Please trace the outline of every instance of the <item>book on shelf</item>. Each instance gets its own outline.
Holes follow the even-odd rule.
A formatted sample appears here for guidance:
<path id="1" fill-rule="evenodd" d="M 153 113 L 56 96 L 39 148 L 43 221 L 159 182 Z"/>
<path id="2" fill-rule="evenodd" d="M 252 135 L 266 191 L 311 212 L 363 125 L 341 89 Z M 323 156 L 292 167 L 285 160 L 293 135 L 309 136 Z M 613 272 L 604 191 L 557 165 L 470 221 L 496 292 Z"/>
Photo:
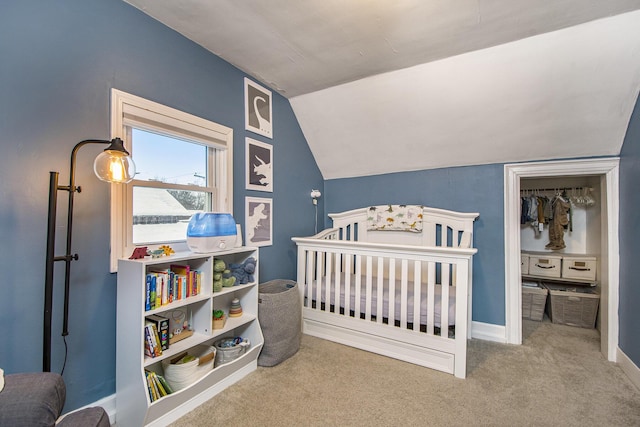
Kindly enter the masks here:
<path id="1" fill-rule="evenodd" d="M 145 294 L 145 311 L 149 311 L 154 310 L 178 300 L 197 295 L 201 293 L 202 285 L 202 275 L 200 271 L 193 269 L 188 265 L 171 265 L 169 269 L 163 270 L 149 270 L 146 275 Z"/>
<path id="2" fill-rule="evenodd" d="M 163 376 L 153 371 L 145 370 L 145 377 L 150 398 L 151 402 L 153 402 L 163 397 L 173 393 L 173 390 Z"/>
<path id="3" fill-rule="evenodd" d="M 158 315 L 150 315 L 146 317 L 146 321 L 153 323 L 158 333 L 160 344 L 161 350 L 167 350 L 169 347 L 169 318 Z"/>
<path id="4" fill-rule="evenodd" d="M 183 265 L 173 264 L 169 267 L 172 272 L 180 278 L 180 284 L 179 291 L 180 299 L 186 298 L 190 296 L 190 282 L 191 274 L 190 275 L 191 268 L 188 264 Z"/>
<path id="5" fill-rule="evenodd" d="M 153 402 L 158 399 L 155 389 L 154 389 L 151 377 L 150 372 L 145 370 L 145 378 L 148 390 L 149 397 L 151 402 Z"/>
<path id="6" fill-rule="evenodd" d="M 166 380 L 163 375 L 157 374 L 156 375 L 156 376 L 158 380 L 163 387 L 167 394 L 171 394 L 174 392 L 172 387 L 170 385 Z"/>
<path id="7" fill-rule="evenodd" d="M 158 332 L 154 323 L 149 322 L 144 326 L 145 338 L 145 353 L 152 358 L 162 355 L 162 350 L 160 338 Z"/>

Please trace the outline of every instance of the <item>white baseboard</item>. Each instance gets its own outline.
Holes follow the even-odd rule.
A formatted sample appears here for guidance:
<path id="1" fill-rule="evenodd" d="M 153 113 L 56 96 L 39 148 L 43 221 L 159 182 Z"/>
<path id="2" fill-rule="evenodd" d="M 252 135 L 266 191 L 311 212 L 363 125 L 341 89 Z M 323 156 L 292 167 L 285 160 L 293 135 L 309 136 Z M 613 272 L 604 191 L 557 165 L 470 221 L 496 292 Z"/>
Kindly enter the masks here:
<path id="1" fill-rule="evenodd" d="M 507 343 L 506 334 L 506 327 L 502 325 L 497 325 L 473 321 L 472 320 L 471 331 L 471 337 L 475 339 L 479 339 L 496 342 L 503 343 Z"/>
<path id="2" fill-rule="evenodd" d="M 640 389 L 640 370 L 628 356 L 618 347 L 617 350 L 617 362 L 623 371 L 637 388 Z"/>

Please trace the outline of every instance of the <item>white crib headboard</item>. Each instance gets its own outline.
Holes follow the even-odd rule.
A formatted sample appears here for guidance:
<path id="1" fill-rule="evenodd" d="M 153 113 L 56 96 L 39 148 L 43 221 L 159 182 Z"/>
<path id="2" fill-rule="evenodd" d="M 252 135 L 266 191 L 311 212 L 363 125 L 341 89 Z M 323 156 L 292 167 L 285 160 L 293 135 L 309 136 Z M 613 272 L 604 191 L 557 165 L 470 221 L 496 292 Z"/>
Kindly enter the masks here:
<path id="1" fill-rule="evenodd" d="M 401 231 L 380 231 L 367 229 L 367 222 L 369 207 L 365 207 L 339 213 L 328 214 L 333 222 L 333 227 L 339 229 L 339 239 L 344 240 L 350 240 L 376 243 L 397 244 L 421 246 L 445 246 L 465 248 L 473 248 L 473 223 L 479 215 L 478 213 L 465 213 L 435 208 L 423 207 L 423 228 L 421 233 Z"/>

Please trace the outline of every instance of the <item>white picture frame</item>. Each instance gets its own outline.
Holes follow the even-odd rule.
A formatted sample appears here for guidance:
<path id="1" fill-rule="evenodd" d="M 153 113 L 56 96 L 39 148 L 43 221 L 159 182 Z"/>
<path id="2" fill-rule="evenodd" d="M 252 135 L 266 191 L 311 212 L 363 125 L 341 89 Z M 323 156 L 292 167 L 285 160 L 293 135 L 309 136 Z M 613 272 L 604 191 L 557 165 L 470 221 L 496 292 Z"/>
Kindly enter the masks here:
<path id="1" fill-rule="evenodd" d="M 273 146 L 269 144 L 249 138 L 245 138 L 246 142 L 245 153 L 246 160 L 245 164 L 246 178 L 245 176 L 246 189 L 250 190 L 268 192 L 273 192 Z"/>
<path id="2" fill-rule="evenodd" d="M 248 246 L 255 246 L 259 247 L 272 245 L 273 227 L 273 206 L 272 199 L 255 197 L 245 197 L 245 244 Z"/>
<path id="3" fill-rule="evenodd" d="M 272 92 L 247 78 L 244 78 L 245 116 L 245 129 L 268 138 L 273 138 Z"/>

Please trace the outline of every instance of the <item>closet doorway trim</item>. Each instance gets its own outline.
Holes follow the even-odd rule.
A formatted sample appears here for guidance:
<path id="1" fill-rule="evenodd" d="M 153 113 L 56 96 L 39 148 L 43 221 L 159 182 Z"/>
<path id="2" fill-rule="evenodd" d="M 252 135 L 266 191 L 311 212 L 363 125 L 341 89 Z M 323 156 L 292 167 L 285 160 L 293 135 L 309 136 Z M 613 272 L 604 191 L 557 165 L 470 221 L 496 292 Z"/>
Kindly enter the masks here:
<path id="1" fill-rule="evenodd" d="M 505 226 L 505 330 L 507 343 L 522 344 L 522 317 L 520 279 L 520 182 L 520 178 L 573 176 L 580 175 L 597 175 L 604 178 L 601 185 L 602 194 L 606 196 L 606 207 L 602 205 L 603 217 L 601 246 L 607 254 L 602 273 L 606 276 L 606 295 L 601 295 L 601 350 L 608 360 L 615 362 L 618 343 L 619 265 L 619 176 L 619 158 L 577 160 L 510 164 L 505 164 L 504 171 L 505 200 L 504 204 Z"/>

